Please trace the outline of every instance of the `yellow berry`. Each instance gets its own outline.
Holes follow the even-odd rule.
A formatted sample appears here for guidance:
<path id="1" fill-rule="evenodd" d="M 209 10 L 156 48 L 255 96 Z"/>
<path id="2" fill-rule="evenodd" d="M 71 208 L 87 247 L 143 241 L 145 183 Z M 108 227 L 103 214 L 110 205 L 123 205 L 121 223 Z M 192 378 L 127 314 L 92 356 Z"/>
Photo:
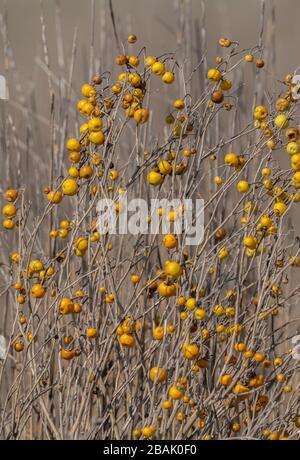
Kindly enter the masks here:
<path id="1" fill-rule="evenodd" d="M 160 174 L 160 173 L 153 170 L 147 176 L 147 180 L 150 185 L 158 186 L 159 185 L 163 182 L 163 175 Z"/>
<path id="2" fill-rule="evenodd" d="M 208 70 L 207 74 L 207 78 L 211 80 L 216 82 L 220 80 L 221 80 L 222 76 L 221 72 L 217 69 L 216 68 L 212 68 Z"/>
<path id="3" fill-rule="evenodd" d="M 78 140 L 74 138 L 71 138 L 67 141 L 66 146 L 69 151 L 73 151 L 80 152 L 81 148 L 81 145 L 79 141 Z"/>
<path id="4" fill-rule="evenodd" d="M 288 119 L 287 118 L 284 114 L 279 114 L 281 115 L 277 115 L 274 121 L 275 126 L 276 126 L 280 129 L 284 129 L 288 127 L 289 123 Z"/>
<path id="5" fill-rule="evenodd" d="M 76 195 L 78 191 L 78 186 L 77 182 L 73 179 L 66 179 L 62 184 L 62 190 L 64 194 L 64 195 L 71 196 Z"/>
<path id="6" fill-rule="evenodd" d="M 152 64 L 151 68 L 153 73 L 157 75 L 161 75 L 165 72 L 165 68 L 164 64 L 158 61 L 156 61 Z"/>
<path id="7" fill-rule="evenodd" d="M 242 180 L 238 182 L 237 187 L 238 192 L 243 193 L 244 193 L 248 192 L 250 187 L 249 188 L 249 184 L 248 181 L 244 180 Z"/>

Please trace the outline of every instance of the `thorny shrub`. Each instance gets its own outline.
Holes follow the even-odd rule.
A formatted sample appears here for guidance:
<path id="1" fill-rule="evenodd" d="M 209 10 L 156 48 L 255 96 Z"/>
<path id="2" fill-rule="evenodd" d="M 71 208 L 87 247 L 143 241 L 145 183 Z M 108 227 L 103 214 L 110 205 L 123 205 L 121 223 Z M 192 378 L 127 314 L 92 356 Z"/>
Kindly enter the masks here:
<path id="1" fill-rule="evenodd" d="M 256 73 L 265 71 L 261 47 L 241 51 L 237 43 L 225 38 L 219 40 L 220 54 L 208 70 L 200 97 L 193 98 L 182 81 L 182 68 L 173 55 L 151 56 L 143 49 L 137 54 L 130 54 L 138 45 L 136 36 L 130 35 L 126 50 L 114 60 L 120 71 L 115 81 L 109 71 L 95 76 L 81 87 L 82 96 L 77 105 L 82 121 L 79 131 L 66 140 L 64 170 L 61 175 L 54 155 L 49 159 L 50 179 L 43 189 L 44 200 L 37 215 L 33 214 L 25 195 L 26 181 L 17 190 L 13 184 L 3 193 L 2 222 L 11 256 L 2 266 L 5 282 L 1 288 L 12 321 L 7 321 L 4 333 L 9 343 L 1 364 L 1 436 L 5 438 L 100 438 L 217 439 L 231 437 L 247 437 L 276 440 L 296 438 L 300 425 L 298 361 L 294 359 L 289 330 L 300 285 L 289 287 L 290 274 L 300 266 L 299 244 L 288 217 L 300 200 L 300 133 L 296 123 L 297 101 L 293 96 L 292 74 L 288 74 L 282 82 L 280 94 L 246 108 L 247 121 L 243 127 L 237 122 L 240 110 L 235 77 L 237 69 L 256 67 Z M 131 197 L 155 198 L 205 198 L 205 239 L 197 246 L 185 246 L 185 234 L 111 235 L 98 233 L 96 206 L 100 198 L 113 198 L 116 212 L 121 213 L 120 195 L 126 192 Z M 178 94 L 172 105 L 165 104 L 165 123 L 162 136 L 157 136 L 150 130 L 157 113 L 151 95 L 167 91 L 172 83 Z M 182 207 L 168 212 L 159 208 L 160 216 L 174 222 L 185 212 Z M 277 159 L 284 155 L 290 158 L 290 167 L 284 170 Z M 133 149 L 124 152 L 124 141 Z M 203 60 L 192 74 L 204 66 Z"/>

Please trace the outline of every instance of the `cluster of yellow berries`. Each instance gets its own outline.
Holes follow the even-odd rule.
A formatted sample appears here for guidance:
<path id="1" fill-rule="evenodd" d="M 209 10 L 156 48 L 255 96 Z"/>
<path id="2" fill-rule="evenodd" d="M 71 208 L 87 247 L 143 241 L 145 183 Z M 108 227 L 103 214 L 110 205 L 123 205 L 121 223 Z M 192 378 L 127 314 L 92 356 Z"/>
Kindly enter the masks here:
<path id="1" fill-rule="evenodd" d="M 287 75 L 285 83 L 287 90 L 271 106 L 257 105 L 251 115 L 252 124 L 249 130 L 249 146 L 238 148 L 239 133 L 228 140 L 216 139 L 216 146 L 212 147 L 218 129 L 213 128 L 213 136 L 207 136 L 209 122 L 213 123 L 216 116 L 228 116 L 235 103 L 231 91 L 235 83 L 227 71 L 228 57 L 217 56 L 215 66 L 208 69 L 205 95 L 194 103 L 190 95 L 178 91 L 165 120 L 164 131 L 166 140 L 162 145 L 153 137 L 148 95 L 150 78 L 177 86 L 174 58 L 152 56 L 126 53 L 116 56 L 115 63 L 122 68 L 112 85 L 105 72 L 83 85 L 77 107 L 80 116 L 84 117 L 77 136 L 66 140 L 67 168 L 65 174 L 44 187 L 45 213 L 34 223 L 37 227 L 24 236 L 14 235 L 18 249 L 10 255 L 9 273 L 18 322 L 11 336 L 14 351 L 33 361 L 38 356 L 38 370 L 53 364 L 57 372 L 55 384 L 48 379 L 49 387 L 66 395 L 74 384 L 77 400 L 81 390 L 90 396 L 92 413 L 96 406 L 104 411 L 105 428 L 116 414 L 125 427 L 130 426 L 132 437 L 149 439 L 170 432 L 168 424 L 180 425 L 185 436 L 209 440 L 227 435 L 234 436 L 246 433 L 254 426 L 254 434 L 264 439 L 288 439 L 300 425 L 300 417 L 296 401 L 291 349 L 284 344 L 277 348 L 274 322 L 289 308 L 291 301 L 284 288 L 289 284 L 288 273 L 300 267 L 300 254 L 295 244 L 285 245 L 285 217 L 293 203 L 300 201 L 300 132 L 295 121 L 292 78 Z M 158 196 L 206 197 L 204 240 L 195 247 L 185 247 L 185 235 L 176 232 L 175 224 L 185 213 L 185 206 L 179 205 L 167 210 L 162 204 L 157 211 L 161 224 L 165 217 L 170 226 L 165 235 L 120 236 L 119 241 L 97 230 L 97 198 L 113 197 L 115 213 L 120 217 L 123 211 L 121 196 L 135 187 L 147 197 Z M 4 191 L 5 204 L 2 209 L 4 229 L 22 228 L 27 219 L 22 188 Z M 135 165 L 132 153 L 125 158 L 122 137 L 126 126 L 134 136 Z M 264 61 L 255 55 L 262 50 L 254 49 L 242 55 L 242 65 L 253 62 L 259 70 L 264 67 Z M 273 158 L 283 145 L 289 156 L 290 168 L 284 172 Z M 273 407 L 282 400 L 292 406 L 282 421 Z M 223 37 L 219 41 L 220 47 L 236 49 L 237 43 Z M 41 243 L 42 225 L 46 220 L 47 243 Z M 127 45 L 135 45 L 137 37 L 130 34 Z M 111 410 L 124 404 L 125 410 Z M 126 413 L 130 404 L 134 415 Z M 257 159 L 260 166 L 251 168 Z"/>
<path id="2" fill-rule="evenodd" d="M 4 205 L 2 209 L 2 213 L 4 217 L 4 221 L 2 223 L 4 228 L 8 230 L 10 230 L 14 228 L 15 227 L 15 223 L 14 219 L 17 213 L 17 209 L 15 205 L 15 203 L 18 197 L 18 191 L 14 189 L 9 189 L 4 193 L 4 197 L 8 204 Z"/>

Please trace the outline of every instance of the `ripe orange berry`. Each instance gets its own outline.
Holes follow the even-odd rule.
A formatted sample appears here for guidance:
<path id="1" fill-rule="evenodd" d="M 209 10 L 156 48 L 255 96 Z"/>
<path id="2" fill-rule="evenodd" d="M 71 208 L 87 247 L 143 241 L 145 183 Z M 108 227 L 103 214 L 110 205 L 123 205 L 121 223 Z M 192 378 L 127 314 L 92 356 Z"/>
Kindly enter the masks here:
<path id="1" fill-rule="evenodd" d="M 236 343 L 234 347 L 235 349 L 235 351 L 240 352 L 244 352 L 246 349 L 246 344 L 244 343 Z"/>
<path id="2" fill-rule="evenodd" d="M 197 359 L 200 353 L 200 349 L 195 343 L 187 345 L 188 344 L 184 344 L 183 349 L 183 353 L 185 358 L 189 360 L 192 360 Z"/>
<path id="3" fill-rule="evenodd" d="M 69 153 L 69 158 L 70 162 L 75 163 L 79 163 L 81 157 L 79 152 L 73 151 Z"/>
<path id="4" fill-rule="evenodd" d="M 239 423 L 234 423 L 231 428 L 234 433 L 236 433 L 240 431 L 241 427 Z"/>
<path id="5" fill-rule="evenodd" d="M 74 348 L 70 350 L 69 350 L 62 348 L 60 352 L 60 355 L 62 359 L 67 360 L 72 360 L 76 355 L 76 351 L 78 351 Z"/>
<path id="6" fill-rule="evenodd" d="M 168 234 L 164 236 L 163 241 L 164 246 L 168 249 L 172 249 L 176 247 L 178 242 L 177 237 L 175 235 L 171 234 Z"/>
<path id="7" fill-rule="evenodd" d="M 165 266 L 165 272 L 167 276 L 173 279 L 177 279 L 178 278 L 182 275 L 183 271 L 183 269 L 181 265 L 177 262 L 173 261 L 166 261 Z"/>
<path id="8" fill-rule="evenodd" d="M 26 324 L 27 320 L 28 319 L 24 316 L 21 316 L 19 319 L 19 321 L 21 325 Z"/>
<path id="9" fill-rule="evenodd" d="M 228 386 L 232 383 L 232 376 L 229 374 L 224 374 L 220 377 L 220 381 L 221 385 Z"/>
<path id="10" fill-rule="evenodd" d="M 11 219 L 5 219 L 2 224 L 5 229 L 10 230 L 14 228 L 15 226 L 15 222 Z"/>
<path id="11" fill-rule="evenodd" d="M 40 298 L 44 297 L 45 293 L 46 292 L 44 287 L 40 284 L 36 283 L 38 284 L 34 284 L 31 289 L 31 295 L 35 298 Z"/>
<path id="12" fill-rule="evenodd" d="M 47 199 L 50 203 L 55 204 L 59 204 L 62 200 L 62 193 L 59 191 L 50 191 L 47 195 Z"/>
<path id="13" fill-rule="evenodd" d="M 261 352 L 256 352 L 254 355 L 254 360 L 258 362 L 263 362 L 265 358 L 265 355 Z"/>
<path id="14" fill-rule="evenodd" d="M 100 131 L 96 131 L 90 132 L 89 137 L 90 142 L 91 142 L 96 145 L 103 145 L 105 141 L 105 136 L 103 132 L 99 130 Z"/>
<path id="15" fill-rule="evenodd" d="M 257 238 L 255 237 L 250 236 L 246 236 L 244 239 L 244 246 L 247 248 L 252 249 L 256 249 L 258 244 Z"/>
<path id="16" fill-rule="evenodd" d="M 153 339 L 158 340 L 162 340 L 164 336 L 165 332 L 164 327 L 162 326 L 158 326 L 154 328 L 153 333 Z"/>
<path id="17" fill-rule="evenodd" d="M 183 398 L 184 394 L 177 386 L 178 385 L 175 385 L 171 386 L 168 393 L 171 399 L 178 400 L 182 398 Z"/>
<path id="18" fill-rule="evenodd" d="M 92 177 L 93 173 L 93 168 L 89 165 L 85 165 L 81 167 L 79 171 L 79 177 L 81 178 L 88 179 Z"/>
<path id="19" fill-rule="evenodd" d="M 99 132 L 103 126 L 103 122 L 101 118 L 97 117 L 92 117 L 94 118 L 91 118 L 86 126 L 90 132 Z"/>
<path id="20" fill-rule="evenodd" d="M 24 343 L 20 340 L 17 340 L 14 345 L 14 348 L 16 352 L 20 352 L 23 351 L 24 347 Z"/>
<path id="21" fill-rule="evenodd" d="M 128 348 L 132 348 L 135 344 L 135 339 L 133 335 L 125 333 L 123 333 L 120 337 L 119 341 L 122 346 Z"/>
<path id="22" fill-rule="evenodd" d="M 4 216 L 9 218 L 14 217 L 17 211 L 15 206 L 12 204 L 6 204 L 2 209 L 2 213 Z"/>
<path id="23" fill-rule="evenodd" d="M 183 99 L 176 99 L 173 104 L 174 108 L 178 109 L 176 110 L 180 110 L 184 109 L 185 105 L 185 103 Z"/>
<path id="24" fill-rule="evenodd" d="M 142 124 L 146 123 L 149 118 L 149 111 L 150 110 L 141 108 L 142 109 L 137 109 L 134 113 L 134 120 L 138 123 Z"/>
<path id="25" fill-rule="evenodd" d="M 161 383 L 166 381 L 168 376 L 167 370 L 163 368 L 152 367 L 149 374 L 150 378 L 153 382 L 156 381 Z"/>
<path id="26" fill-rule="evenodd" d="M 166 401 L 163 401 L 163 408 L 168 410 L 172 408 L 173 406 L 173 405 L 172 401 L 168 400 L 164 400 Z M 300 422 L 299 425 L 300 427 Z"/>
<path id="27" fill-rule="evenodd" d="M 17 296 L 17 302 L 21 305 L 25 303 L 25 299 L 26 300 L 24 295 L 21 294 Z"/>
<path id="28" fill-rule="evenodd" d="M 136 274 L 135 274 L 131 276 L 131 281 L 133 284 L 137 284 L 140 280 L 140 275 Z"/>
<path id="29" fill-rule="evenodd" d="M 73 138 L 71 138 L 67 141 L 66 146 L 66 147 L 69 151 L 73 151 L 80 152 L 81 148 L 81 144 L 80 143 L 77 139 Z"/>
<path id="30" fill-rule="evenodd" d="M 9 189 L 5 191 L 4 196 L 4 197 L 7 201 L 12 202 L 16 201 L 16 200 L 18 196 L 18 191 L 14 189 Z"/>
<path id="31" fill-rule="evenodd" d="M 74 305 L 73 301 L 69 298 L 67 297 L 65 297 L 61 299 L 59 309 L 59 313 L 63 315 L 70 314 L 68 313 L 73 313 L 74 309 Z"/>
<path id="32" fill-rule="evenodd" d="M 147 439 L 151 438 L 155 433 L 156 429 L 154 426 L 145 426 L 142 430 L 142 435 Z"/>
<path id="33" fill-rule="evenodd" d="M 88 338 L 92 338 L 92 339 L 96 338 L 97 334 L 97 329 L 95 328 L 89 328 L 86 330 L 86 334 Z"/>

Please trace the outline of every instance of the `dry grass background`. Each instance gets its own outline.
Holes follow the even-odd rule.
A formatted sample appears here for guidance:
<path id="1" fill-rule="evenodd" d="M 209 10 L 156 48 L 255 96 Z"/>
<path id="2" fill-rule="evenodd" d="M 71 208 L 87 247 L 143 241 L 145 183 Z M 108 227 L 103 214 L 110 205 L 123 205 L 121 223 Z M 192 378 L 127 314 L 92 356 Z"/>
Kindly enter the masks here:
<path id="1" fill-rule="evenodd" d="M 0 72 L 6 74 L 11 99 L 5 105 L 1 102 L 1 191 L 10 186 L 26 187 L 25 197 L 31 201 L 31 212 L 35 215 L 41 211 L 44 198 L 41 188 L 49 182 L 49 158 L 52 147 L 59 159 L 55 167 L 58 174 L 62 172 L 63 147 L 67 136 L 75 135 L 79 121 L 75 108 L 80 95 L 80 86 L 93 74 L 108 69 L 117 74 L 113 62 L 117 49 L 107 0 L 83 1 L 77 0 L 45 1 L 29 0 L 1 1 Z M 258 43 L 261 26 L 260 19 L 261 1 L 213 0 L 208 1 L 144 0 L 113 0 L 118 35 L 124 40 L 131 31 L 138 36 L 139 44 L 147 48 L 147 53 L 157 55 L 174 51 L 180 64 L 187 58 L 187 69 L 192 71 L 203 55 L 202 45 L 207 47 L 207 62 L 212 65 L 217 49 L 217 41 L 222 34 L 240 42 L 241 48 L 254 46 Z M 125 416 L 119 408 L 108 409 L 109 422 L 103 416 L 107 387 L 112 386 L 116 376 L 106 376 L 112 359 L 105 362 L 104 383 L 101 399 L 87 408 L 81 408 L 80 394 L 69 383 L 76 373 L 68 375 L 59 367 L 60 378 L 68 386 L 66 392 L 67 407 L 60 411 L 58 407 L 63 407 L 62 396 L 57 392 L 48 399 L 40 397 L 41 402 L 35 405 L 31 400 L 27 413 L 21 405 L 25 393 L 35 380 L 22 384 L 7 403 L 8 390 L 22 367 L 11 355 L 12 366 L 1 375 L 1 437 L 39 438 L 92 437 L 130 437 L 137 419 L 136 408 L 131 407 L 130 390 L 126 391 L 125 409 L 132 415 Z M 297 38 L 300 5 L 297 0 L 279 1 L 266 0 L 264 39 L 264 56 L 268 64 L 262 78 L 263 84 L 257 85 L 257 101 L 263 101 L 265 87 L 271 92 L 278 89 L 277 80 L 300 65 Z M 1 290 L 6 291 L 1 301 L 0 332 L 6 334 L 15 317 L 10 310 L 10 299 L 5 287 L 11 274 L 6 268 L 11 239 L 1 230 L 1 261 L 3 265 L 1 272 Z M 162 89 L 163 97 L 154 84 L 152 102 L 156 110 L 150 129 L 158 136 L 163 136 L 161 122 L 166 116 L 166 107 L 177 95 L 178 87 Z M 254 71 L 245 69 L 236 76 L 241 86 L 247 79 L 247 89 L 243 95 L 242 118 L 237 120 L 237 127 L 248 121 L 255 83 Z M 202 81 L 196 74 L 190 89 L 194 97 L 200 96 Z M 164 420 L 164 429 L 169 437 L 177 435 L 176 423 L 167 428 Z M 294 211 L 289 224 L 297 229 L 300 222 L 299 214 Z M 297 323 L 292 323 L 285 336 L 289 337 L 297 332 Z M 291 289 L 299 284 L 299 274 L 291 275 Z M 122 139 L 120 161 L 124 163 L 126 139 Z M 58 385 L 51 367 L 48 384 Z M 289 314 L 289 321 L 297 316 L 297 302 Z M 288 161 L 276 153 L 281 166 L 286 166 Z M 139 400 L 143 422 L 148 419 Z M 133 400 L 138 399 L 139 388 L 135 386 Z M 79 389 L 87 383 L 79 376 Z M 51 100 L 54 105 L 54 117 L 51 119 Z M 113 359 L 120 359 L 118 352 L 114 350 Z M 274 23 L 272 15 L 272 6 L 276 14 Z M 45 240 L 49 228 L 43 229 Z M 179 437 L 186 435 L 181 427 Z M 119 297 L 126 298 L 123 290 Z M 146 393 L 151 391 L 145 383 Z M 122 377 L 119 390 L 122 394 Z"/>

